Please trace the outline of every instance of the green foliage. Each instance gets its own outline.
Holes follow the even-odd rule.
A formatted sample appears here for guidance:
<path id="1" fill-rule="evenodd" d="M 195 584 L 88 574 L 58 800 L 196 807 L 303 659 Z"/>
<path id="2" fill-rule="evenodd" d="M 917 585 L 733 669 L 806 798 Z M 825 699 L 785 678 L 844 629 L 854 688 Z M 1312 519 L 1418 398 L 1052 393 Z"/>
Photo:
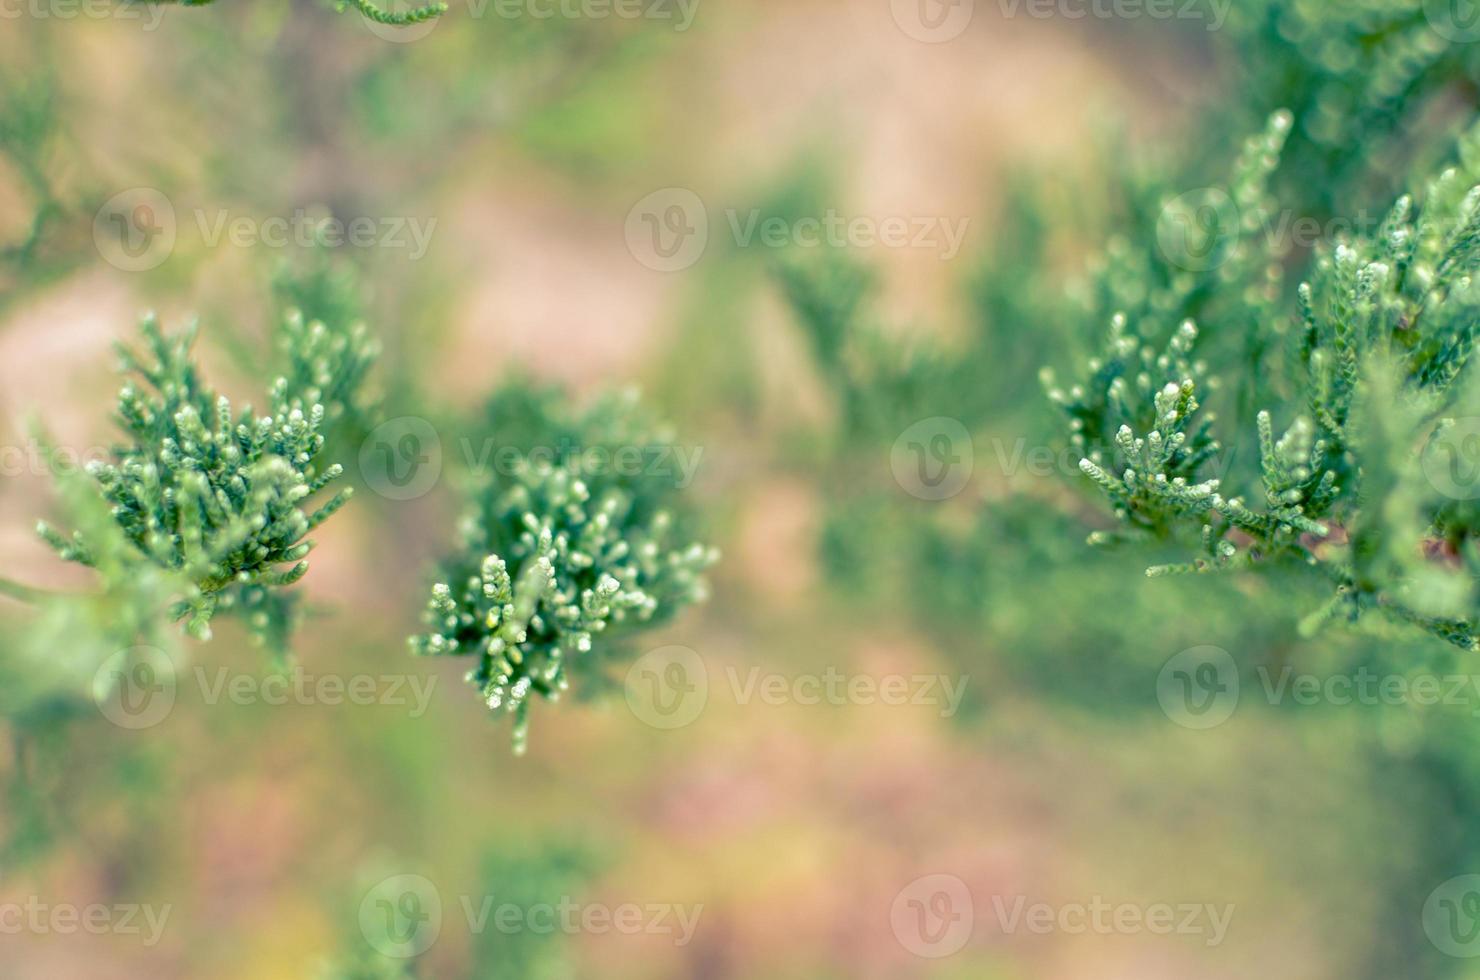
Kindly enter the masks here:
<path id="1" fill-rule="evenodd" d="M 392 11 L 376 4 L 370 0 L 336 0 L 336 9 L 341 10 L 348 6 L 357 10 L 368 19 L 380 24 L 391 26 L 408 26 L 428 21 L 437 18 L 448 10 L 447 5 L 439 0 L 404 11 Z M 146 0 L 146 2 L 176 2 L 183 6 L 204 6 L 215 2 L 215 0 Z"/>
<path id="2" fill-rule="evenodd" d="M 318 247 L 298 263 L 282 263 L 273 281 L 274 293 L 283 312 L 274 339 L 277 357 L 273 367 L 284 378 L 289 396 L 305 405 L 324 405 L 323 433 L 326 459 L 341 462 L 349 458 L 351 447 L 358 447 L 375 423 L 380 402 L 368 384 L 370 372 L 381 356 L 381 343 L 368 329 L 363 319 L 360 278 L 352 266 L 335 262 L 325 247 Z"/>
<path id="3" fill-rule="evenodd" d="M 571 410 L 557 391 L 512 381 L 489 402 L 485 435 L 493 466 L 475 476 L 457 550 L 445 560 L 425 616 L 430 631 L 410 640 L 417 654 L 474 656 L 478 662 L 468 676 L 490 708 L 513 714 L 516 751 L 525 745 L 529 701 L 534 694 L 554 700 L 567 688 L 571 671 L 591 671 L 593 661 L 615 655 L 639 629 L 659 625 L 708 593 L 703 571 L 718 558 L 713 549 L 692 542 L 678 508 L 679 474 L 672 470 L 672 437 L 627 393 L 602 399 L 584 411 Z"/>
<path id="4" fill-rule="evenodd" d="M 1050 384 L 1050 393 L 1066 414 L 1083 471 L 1106 493 L 1118 517 L 1134 531 L 1166 535 L 1190 529 L 1201 539 L 1193 560 L 1151 568 L 1151 575 L 1248 567 L 1266 561 L 1296 561 L 1316 566 L 1333 582 L 1336 599 L 1308 625 L 1329 614 L 1351 619 L 1377 607 L 1466 647 L 1475 648 L 1471 510 L 1461 488 L 1425 476 L 1423 455 L 1462 449 L 1444 441 L 1456 421 L 1473 419 L 1465 367 L 1473 345 L 1476 299 L 1472 278 L 1480 245 L 1480 188 L 1470 189 L 1477 175 L 1451 167 L 1427 185 L 1420 209 L 1404 196 L 1375 231 L 1322 249 L 1311 276 L 1285 311 L 1271 304 L 1258 271 L 1279 261 L 1281 243 L 1274 236 L 1236 235 L 1227 264 L 1188 276 L 1171 276 L 1132 319 L 1117 312 L 1101 354 L 1090 361 L 1084 379 L 1066 391 Z M 1270 372 L 1287 365 L 1289 377 L 1261 384 L 1260 396 L 1283 396 L 1277 412 L 1288 427 L 1276 438 L 1273 414 L 1261 406 L 1252 420 L 1257 437 L 1257 473 L 1215 474 L 1221 443 L 1235 444 L 1236 432 L 1213 438 L 1217 418 L 1199 409 L 1198 392 L 1217 389 L 1218 377 L 1190 354 L 1200 333 L 1191 318 L 1170 329 L 1164 319 L 1200 308 L 1224 331 L 1239 330 L 1273 356 L 1228 368 Z M 1288 128 L 1288 116 L 1281 115 L 1235 169 L 1230 196 L 1243 213 L 1268 213 L 1262 183 L 1277 162 L 1278 135 Z"/>
<path id="5" fill-rule="evenodd" d="M 93 465 L 89 471 L 130 547 L 134 566 L 151 566 L 182 575 L 188 583 L 171 610 L 196 637 L 208 638 L 212 616 L 229 610 L 242 616 L 257 638 L 281 652 L 293 622 L 294 603 L 282 590 L 307 572 L 306 556 L 313 545 L 305 537 L 349 498 L 348 488 L 310 510 L 307 501 L 340 475 L 340 465 L 318 466 L 325 410 L 323 403 L 308 403 L 280 377 L 267 396 L 271 414 L 256 416 L 249 405 L 238 411 L 203 380 L 189 350 L 196 333 L 194 325 L 178 336 L 166 336 L 152 315 L 141 326 L 147 352 L 141 355 L 120 347 L 124 370 L 136 376 L 120 392 L 116 418 L 129 441 L 114 447 L 111 460 Z M 112 540 L 82 527 L 65 536 L 43 522 L 39 530 L 64 559 L 99 568 Z"/>

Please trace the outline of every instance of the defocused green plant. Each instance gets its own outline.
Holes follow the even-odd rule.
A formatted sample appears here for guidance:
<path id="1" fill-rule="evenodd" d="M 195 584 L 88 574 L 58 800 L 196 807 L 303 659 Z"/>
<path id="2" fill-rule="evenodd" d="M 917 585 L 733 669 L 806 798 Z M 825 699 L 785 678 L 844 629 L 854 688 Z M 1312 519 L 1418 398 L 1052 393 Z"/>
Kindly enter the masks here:
<path id="1" fill-rule="evenodd" d="M 198 639 L 209 639 L 213 617 L 227 612 L 243 619 L 254 638 L 282 658 L 299 614 L 294 585 L 308 571 L 309 534 L 350 499 L 351 487 L 310 505 L 343 474 L 343 464 L 324 461 L 327 431 L 364 432 L 379 410 L 363 389 L 379 347 L 358 316 L 356 289 L 345 268 L 323 261 L 278 274 L 278 293 L 285 306 L 274 338 L 276 371 L 266 416 L 233 406 L 204 380 L 190 350 L 197 330 L 167 336 L 152 315 L 143 321 L 144 354 L 119 347 L 128 380 L 119 396 L 117 419 L 129 440 L 113 448 L 111 459 L 57 475 L 70 534 L 41 521 L 38 531 L 63 558 L 94 569 L 100 589 L 89 596 L 53 595 L 1 578 L 0 592 L 39 605 L 41 645 L 60 640 L 63 623 L 97 621 L 100 643 L 67 643 L 69 651 L 87 651 L 77 673 L 88 678 L 107 654 L 159 636 L 156 623 L 164 611 Z M 458 550 L 447 559 L 429 609 L 430 633 L 411 642 L 417 653 L 477 656 L 480 663 L 468 676 L 491 707 L 515 714 L 515 749 L 524 747 L 529 696 L 558 697 L 576 663 L 588 672 L 642 627 L 657 626 L 708 593 L 702 572 L 717 558 L 713 549 L 692 542 L 678 496 L 691 474 L 673 452 L 673 437 L 627 391 L 575 412 L 562 392 L 514 379 L 500 386 L 486 408 L 480 434 L 495 465 L 473 481 Z"/>
<path id="2" fill-rule="evenodd" d="M 448 11 L 447 5 L 439 0 L 404 11 L 388 10 L 370 0 L 335 0 L 336 9 L 341 10 L 351 6 L 368 19 L 387 26 L 409 26 L 435 19 Z M 183 6 L 206 6 L 217 0 L 142 0 L 142 2 L 161 3 L 178 3 Z"/>
<path id="3" fill-rule="evenodd" d="M 1049 429 L 1042 414 L 1017 407 L 979 379 L 1003 377 L 998 361 L 1015 332 L 1046 332 L 1066 351 L 1083 351 L 1089 370 L 1063 385 L 1046 375 L 1086 474 L 1109 495 L 1128 532 L 1095 532 L 1093 541 L 1124 543 L 1129 532 L 1155 541 L 1190 530 L 1199 552 L 1192 561 L 1154 563 L 1155 575 L 1292 561 L 1321 569 L 1337 593 L 1301 626 L 1378 608 L 1469 648 L 1475 641 L 1475 562 L 1470 506 L 1424 476 L 1443 452 L 1458 453 L 1476 411 L 1464 367 L 1472 341 L 1479 195 L 1472 196 L 1477 134 L 1459 141 L 1460 159 L 1418 194 L 1391 203 L 1406 172 L 1436 165 L 1465 106 L 1475 103 L 1476 46 L 1447 41 L 1421 9 L 1378 0 L 1357 6 L 1266 1 L 1233 10 L 1228 51 L 1217 61 L 1236 99 L 1199 113 L 1181 154 L 1106 147 L 1106 187 L 1080 195 L 1103 204 L 1085 211 L 1110 239 L 1085 281 L 1065 289 L 1044 242 L 1065 227 L 1051 181 L 1021 181 L 972 290 L 981 315 L 964 342 L 953 346 L 927 338 L 903 343 L 870 321 L 867 272 L 840 255 L 794 258 L 781 265 L 780 282 L 810 343 L 820 376 L 837 398 L 844 456 L 876 451 L 919 417 L 950 416 L 977 433 L 1008 418 L 1036 438 Z M 1263 134 L 1245 142 L 1228 177 L 1215 177 L 1233 131 L 1259 115 L 1267 119 Z M 1314 218 L 1329 242 L 1314 251 L 1289 230 Z M 920 540 L 944 518 L 910 507 Z M 827 542 L 848 541 L 848 518 L 829 518 Z M 851 550 L 831 567 L 856 573 L 868 564 Z M 1249 452 L 1228 429 L 1238 426 L 1258 437 Z M 1362 230 L 1360 214 L 1390 212 L 1381 225 Z M 1086 345 L 1097 323 L 1110 325 L 1105 342 Z M 1228 489 L 1253 485 L 1267 506 Z M 1297 291 L 1285 286 L 1295 275 L 1310 280 Z"/>

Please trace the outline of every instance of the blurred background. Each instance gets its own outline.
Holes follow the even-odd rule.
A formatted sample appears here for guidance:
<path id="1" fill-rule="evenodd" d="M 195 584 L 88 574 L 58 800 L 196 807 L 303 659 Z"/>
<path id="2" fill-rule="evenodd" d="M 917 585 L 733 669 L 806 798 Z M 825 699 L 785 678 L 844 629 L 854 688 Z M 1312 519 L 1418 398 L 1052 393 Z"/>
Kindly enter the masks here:
<path id="1" fill-rule="evenodd" d="M 456 3 L 439 22 L 393 29 L 304 0 L 180 8 L 29 1 L 6 12 L 0 42 L 0 555 L 5 576 L 59 589 L 86 584 L 31 533 L 53 506 L 48 476 L 27 455 L 31 418 L 84 458 L 110 445 L 115 342 L 152 308 L 173 328 L 201 317 L 200 357 L 227 393 L 249 400 L 273 316 L 273 274 L 302 262 L 321 218 L 347 225 L 333 260 L 359 274 L 366 322 L 381 341 L 385 416 L 429 418 L 442 433 L 437 478 L 408 500 L 351 466 L 358 498 L 322 530 L 302 590 L 315 610 L 293 651 L 307 677 L 370 680 L 368 704 L 325 692 L 271 705 L 256 686 L 275 668 L 233 625 L 188 654 L 168 716 L 135 731 L 85 708 L 1 731 L 0 978 L 607 977 L 1317 978 L 1462 976 L 1477 947 L 1434 940 L 1433 917 L 1476 913 L 1446 882 L 1474 871 L 1476 685 L 1449 650 L 1408 632 L 1293 640 L 1307 584 L 1274 578 L 1146 583 L 1145 556 L 1091 553 L 1082 541 L 1108 519 L 1074 484 L 1035 375 L 1066 348 L 1055 323 L 1002 316 L 1001 282 L 1016 270 L 1026 179 L 1057 221 L 1032 258 L 1073 270 L 1100 244 L 1115 207 L 1091 189 L 1107 128 L 1125 145 L 1175 144 L 1189 117 L 1223 97 L 1206 18 L 1031 16 L 1014 5 L 857 2 Z M 470 412 L 512 371 L 567 385 L 576 397 L 638 384 L 701 462 L 688 494 L 723 555 L 710 600 L 647 640 L 697 654 L 705 698 L 677 727 L 651 723 L 617 665 L 598 696 L 535 706 L 524 758 L 462 680 L 465 664 L 408 657 L 432 564 L 453 538 L 456 472 L 470 462 L 445 421 Z M 786 270 L 843 253 L 866 319 L 888 338 L 977 345 L 971 388 L 858 439 L 809 342 L 807 295 Z M 1457 704 L 1296 702 L 1278 679 L 1366 671 L 1462 678 Z M 1208 646 L 1234 659 L 1243 695 L 1177 708 L 1178 655 Z M 940 462 L 941 417 L 971 430 L 949 487 L 911 477 L 913 465 Z M 0 599 L 8 678 L 58 653 L 19 644 L 26 607 Z M 211 692 L 222 675 L 246 686 L 238 699 Z"/>

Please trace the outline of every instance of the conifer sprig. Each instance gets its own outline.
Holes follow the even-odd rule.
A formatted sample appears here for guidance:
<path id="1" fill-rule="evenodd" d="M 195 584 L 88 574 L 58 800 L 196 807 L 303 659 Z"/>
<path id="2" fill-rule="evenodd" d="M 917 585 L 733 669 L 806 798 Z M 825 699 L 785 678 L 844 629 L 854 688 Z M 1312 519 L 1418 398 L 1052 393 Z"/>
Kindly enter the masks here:
<path id="1" fill-rule="evenodd" d="M 558 698 L 575 674 L 592 672 L 599 658 L 612 656 L 638 630 L 665 622 L 685 606 L 708 596 L 704 572 L 718 557 L 714 549 L 692 541 L 684 527 L 675 475 L 651 464 L 664 458 L 672 437 L 650 419 L 631 394 L 603 399 L 583 413 L 570 411 L 557 391 L 513 382 L 493 398 L 486 415 L 496 457 L 506 449 L 516 450 L 511 463 L 475 477 L 457 551 L 445 561 L 426 611 L 427 633 L 410 638 L 413 651 L 423 655 L 464 655 L 478 658 L 468 677 L 490 708 L 513 714 L 515 751 L 525 747 L 530 697 Z M 641 464 L 616 465 L 618 450 Z"/>
<path id="2" fill-rule="evenodd" d="M 1198 330 L 1187 320 L 1160 354 L 1145 344 L 1155 325 L 1128 340 L 1125 314 L 1115 314 L 1104 354 L 1089 361 L 1087 378 L 1066 391 L 1050 382 L 1050 395 L 1068 417 L 1071 442 L 1085 454 L 1080 467 L 1104 491 L 1117 515 L 1130 526 L 1166 536 L 1194 530 L 1201 543 L 1193 560 L 1148 569 L 1151 575 L 1231 569 L 1284 559 L 1319 567 L 1335 586 L 1335 599 L 1307 624 L 1340 615 L 1353 620 L 1373 608 L 1475 649 L 1480 613 L 1475 586 L 1480 570 L 1474 538 L 1480 526 L 1468 485 L 1431 468 L 1442 452 L 1452 464 L 1468 447 L 1453 444 L 1457 429 L 1480 424 L 1480 404 L 1469 365 L 1480 298 L 1473 277 L 1480 265 L 1480 173 L 1447 168 L 1418 195 L 1400 197 L 1376 232 L 1339 240 L 1320 249 L 1308 282 L 1301 284 L 1283 315 L 1251 319 L 1245 328 L 1262 334 L 1268 349 L 1288 348 L 1289 379 L 1265 387 L 1270 398 L 1289 392 L 1276 412 L 1260 408 L 1252 418 L 1258 466 L 1243 493 L 1231 494 L 1222 475 L 1210 472 L 1218 454 L 1217 418 L 1200 412 L 1195 393 L 1216 383 L 1204 363 L 1188 360 Z M 1163 309 L 1193 312 L 1196 289 L 1151 297 Z M 1233 254 L 1252 246 L 1278 262 L 1278 244 L 1242 234 Z M 1210 288 L 1228 290 L 1240 280 L 1224 268 Z M 1235 182 L 1235 199 L 1250 200 L 1255 192 Z M 1224 330 L 1241 323 L 1225 314 L 1216 320 Z M 1228 299 L 1239 303 L 1250 294 L 1238 289 Z M 1289 420 L 1277 437 L 1275 416 Z"/>
<path id="3" fill-rule="evenodd" d="M 128 441 L 113 448 L 111 459 L 90 465 L 89 472 L 138 561 L 182 574 L 190 584 L 172 610 L 192 634 L 206 639 L 215 613 L 231 610 L 243 615 L 256 636 L 280 649 L 292 622 L 293 603 L 280 591 L 306 574 L 310 532 L 342 506 L 352 492 L 346 487 L 316 506 L 308 501 L 342 474 L 340 465 L 319 466 L 325 410 L 321 403 L 308 404 L 279 377 L 268 394 L 269 414 L 257 416 L 249 406 L 237 410 L 202 379 L 190 351 L 197 330 L 194 324 L 179 335 L 167 336 L 151 314 L 141 324 L 145 347 L 141 354 L 120 346 L 124 370 L 132 376 L 120 392 L 116 418 Z M 64 535 L 43 522 L 38 531 L 65 559 L 96 567 L 99 554 L 94 536 L 80 530 Z"/>
<path id="4" fill-rule="evenodd" d="M 404 11 L 396 11 L 388 10 L 369 0 L 337 0 L 336 9 L 341 10 L 351 6 L 372 22 L 390 26 L 409 26 L 425 22 L 436 18 L 447 12 L 449 6 L 440 0 Z M 215 0 L 148 0 L 148 2 L 176 2 L 183 6 L 204 6 L 215 2 Z"/>

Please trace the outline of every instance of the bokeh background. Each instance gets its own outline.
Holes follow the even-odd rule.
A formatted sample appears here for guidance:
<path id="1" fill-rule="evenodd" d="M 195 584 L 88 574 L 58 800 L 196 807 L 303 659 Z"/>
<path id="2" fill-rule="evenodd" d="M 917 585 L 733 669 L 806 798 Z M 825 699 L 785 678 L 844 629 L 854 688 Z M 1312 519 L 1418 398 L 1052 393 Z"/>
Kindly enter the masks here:
<path id="1" fill-rule="evenodd" d="M 1329 978 L 1468 975 L 1423 926 L 1436 887 L 1473 871 L 1475 691 L 1460 706 L 1269 704 L 1253 669 L 1334 675 L 1393 663 L 1446 676 L 1472 669 L 1410 633 L 1293 639 L 1299 585 L 1272 579 L 1146 583 L 1144 556 L 1091 553 L 1082 540 L 1107 519 L 1075 486 L 1035 373 L 1064 354 L 1056 327 L 1027 318 L 981 326 L 1016 255 L 1001 240 L 1028 174 L 1060 215 L 1047 253 L 1069 270 L 1097 248 L 1106 208 L 1090 188 L 1106 126 L 1130 144 L 1174 143 L 1190 115 L 1221 98 L 1204 20 L 1036 17 L 984 2 L 944 41 L 920 12 L 949 18 L 954 7 L 851 0 L 659 4 L 640 17 L 595 16 L 586 8 L 457 3 L 439 23 L 384 29 L 312 2 L 221 2 L 203 9 L 28 3 L 0 29 L 0 419 L 6 446 L 25 447 L 32 417 L 79 454 L 109 444 L 115 342 L 150 308 L 174 326 L 200 315 L 200 356 L 227 391 L 247 398 L 272 316 L 274 270 L 308 260 L 302 247 L 211 236 L 216 223 L 311 215 L 401 221 L 430 229 L 424 250 L 384 243 L 333 250 L 364 284 L 366 321 L 382 341 L 385 414 L 442 420 L 472 410 L 511 371 L 566 384 L 577 397 L 636 383 L 703 457 L 689 495 L 723 554 L 710 599 L 648 641 L 696 651 L 707 673 L 708 703 L 686 726 L 658 729 L 629 707 L 620 664 L 598 697 L 535 706 L 525 757 L 462 681 L 463 664 L 407 656 L 432 563 L 452 539 L 459 447 L 443 442 L 443 476 L 414 500 L 389 499 L 358 473 L 359 497 L 322 530 L 303 589 L 315 610 L 294 652 L 307 674 L 432 685 L 426 705 L 213 703 L 184 680 L 169 717 L 135 732 L 83 708 L 33 732 L 4 724 L 1 906 L 169 908 L 156 943 L 128 930 L 9 929 L 0 934 L 0 978 L 593 977 Z M 892 441 L 849 442 L 778 270 L 829 248 L 738 240 L 729 215 L 767 217 L 949 222 L 966 230 L 961 248 L 843 244 L 871 277 L 868 321 L 903 337 L 987 336 L 972 410 L 970 478 L 947 500 L 925 500 L 897 477 Z M 86 586 L 31 534 L 51 505 L 48 476 L 11 454 L 0 488 L 0 559 L 5 575 L 55 588 Z M 759 677 L 941 677 L 965 689 L 962 704 L 768 703 L 735 685 Z M 1227 650 L 1244 671 L 1245 695 L 1222 723 L 1198 729 L 1166 706 L 1163 667 L 1184 649 Z M 688 941 L 661 929 L 495 927 L 469 918 L 487 900 L 514 908 L 661 906 L 698 916 Z M 430 883 L 442 905 L 434 942 L 406 961 L 376 949 L 377 886 L 408 874 Z M 696 196 L 709 219 L 706 248 L 671 272 L 643 234 Z M 1228 911 L 1226 933 L 1198 911 L 1191 928 L 1076 927 L 1072 909 L 1103 903 L 1141 918 L 1159 906 Z M 261 679 L 272 662 L 228 625 L 210 645 L 185 645 L 193 667 Z M 107 215 L 172 214 L 173 243 L 122 260 Z M 1018 906 L 1071 911 L 1039 930 L 1012 916 Z M 32 671 L 37 652 L 9 645 L 7 676 Z M 26 608 L 0 599 L 7 635 L 24 629 Z"/>

